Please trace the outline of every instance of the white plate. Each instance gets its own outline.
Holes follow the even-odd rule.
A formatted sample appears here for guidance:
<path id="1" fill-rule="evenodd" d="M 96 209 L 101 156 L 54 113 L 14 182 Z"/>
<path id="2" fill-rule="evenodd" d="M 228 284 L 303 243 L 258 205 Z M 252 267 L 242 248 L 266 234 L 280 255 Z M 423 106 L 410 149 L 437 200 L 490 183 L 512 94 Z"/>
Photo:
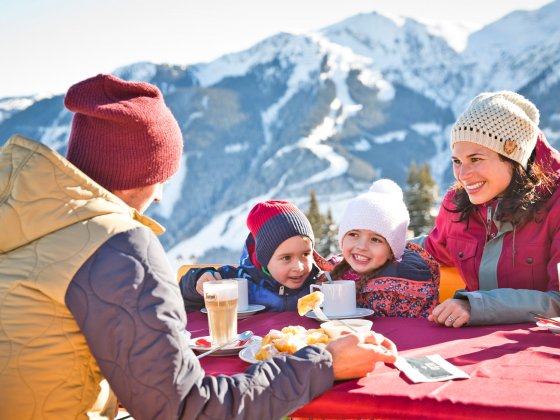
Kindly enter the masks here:
<path id="1" fill-rule="evenodd" d="M 256 336 L 255 339 L 239 352 L 239 358 L 244 361 L 248 363 L 254 364 L 259 361 L 255 358 L 255 354 L 259 351 L 261 344 L 263 338 Z"/>
<path id="2" fill-rule="evenodd" d="M 365 308 L 356 308 L 355 312 L 351 314 L 343 315 L 332 316 L 326 315 L 331 320 L 344 319 L 353 318 L 361 318 L 369 316 L 375 312 L 371 309 Z M 304 316 L 323 322 L 317 316 L 314 311 L 310 311 Z"/>
<path id="3" fill-rule="evenodd" d="M 549 329 L 552 332 L 558 334 L 560 334 L 560 327 L 558 327 L 554 325 L 549 324 L 539 321 L 535 323 L 537 326 Z M 557 318 L 551 318 L 553 319 L 559 322 L 560 322 L 560 317 L 555 317 Z"/>
<path id="4" fill-rule="evenodd" d="M 261 336 L 252 336 L 246 343 L 240 346 L 236 343 L 232 345 L 227 346 L 208 355 L 209 356 L 230 356 L 238 354 L 241 350 L 251 345 L 255 342 L 258 342 L 257 352 L 259 347 L 262 340 Z M 210 336 L 204 336 L 190 339 L 190 346 L 192 350 L 196 353 L 201 353 L 206 351 L 211 350 L 211 347 L 196 345 L 196 340 L 203 338 L 210 341 Z"/>
<path id="5" fill-rule="evenodd" d="M 247 309 L 243 310 L 238 310 L 238 319 L 243 319 L 251 316 L 260 311 L 264 310 L 266 307 L 263 305 L 256 305 L 250 304 Z M 205 307 L 201 309 L 201 313 L 207 314 L 207 310 Z"/>

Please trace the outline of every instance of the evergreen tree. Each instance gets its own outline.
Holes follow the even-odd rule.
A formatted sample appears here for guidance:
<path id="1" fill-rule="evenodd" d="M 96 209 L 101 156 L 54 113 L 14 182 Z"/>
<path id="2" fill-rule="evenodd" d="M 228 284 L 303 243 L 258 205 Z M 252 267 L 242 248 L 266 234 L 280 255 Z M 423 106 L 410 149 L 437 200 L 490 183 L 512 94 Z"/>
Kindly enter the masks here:
<path id="1" fill-rule="evenodd" d="M 415 235 L 426 234 L 432 229 L 434 222 L 434 218 L 430 212 L 438 196 L 437 185 L 432 177 L 430 168 L 427 163 L 418 167 L 415 162 L 411 163 L 407 179 L 407 186 L 404 192 L 405 199 L 410 215 L 411 220 L 409 229 L 413 231 Z"/>
<path id="2" fill-rule="evenodd" d="M 316 195 L 314 190 L 311 190 L 309 200 L 308 211 L 306 215 L 313 229 L 314 234 L 317 236 L 319 233 L 324 222 L 324 219 L 320 212 L 319 206 L 317 200 Z"/>
<path id="3" fill-rule="evenodd" d="M 335 223 L 332 216 L 332 212 L 330 208 L 329 208 L 325 217 L 323 225 L 323 230 L 321 233 L 321 251 L 317 251 L 327 259 L 330 255 L 339 254 L 338 237 L 338 227 Z"/>
<path id="4" fill-rule="evenodd" d="M 338 252 L 337 227 L 333 220 L 331 210 L 329 209 L 326 215 L 321 214 L 315 192 L 313 189 L 310 193 L 308 211 L 306 215 L 309 220 L 315 235 L 315 248 L 319 254 L 326 258 L 333 254 Z"/>

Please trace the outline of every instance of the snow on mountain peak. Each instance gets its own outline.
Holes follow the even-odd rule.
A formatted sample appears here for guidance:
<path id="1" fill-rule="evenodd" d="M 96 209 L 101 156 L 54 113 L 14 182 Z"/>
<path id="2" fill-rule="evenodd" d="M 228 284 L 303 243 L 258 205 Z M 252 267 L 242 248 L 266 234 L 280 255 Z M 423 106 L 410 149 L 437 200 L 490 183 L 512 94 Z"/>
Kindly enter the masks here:
<path id="1" fill-rule="evenodd" d="M 0 123 L 14 113 L 22 111 L 29 107 L 38 101 L 49 98 L 55 95 L 52 94 L 36 94 L 38 95 L 15 97 L 8 97 L 0 98 Z"/>
<path id="2" fill-rule="evenodd" d="M 462 110 L 473 96 L 482 91 L 507 90 L 517 91 L 522 88 L 539 74 L 550 71 L 550 57 L 558 56 L 560 52 L 560 26 L 557 19 L 560 14 L 560 0 L 558 0 L 536 10 L 512 12 L 499 20 L 470 35 L 468 41 L 468 45 L 462 55 L 466 68 L 476 66 L 476 71 L 471 71 L 467 73 L 470 79 L 461 93 L 457 95 L 453 107 L 456 112 Z M 546 90 L 548 85 L 555 80 L 556 76 L 548 74 L 548 80 L 541 80 L 541 88 Z"/>
<path id="3" fill-rule="evenodd" d="M 459 53 L 465 50 L 468 44 L 469 35 L 479 28 L 474 26 L 458 23 L 435 21 L 423 21 L 427 27 L 429 33 L 446 41 L 449 46 L 454 50 Z"/>
<path id="4" fill-rule="evenodd" d="M 354 32 L 359 33 L 365 33 L 373 31 L 375 37 L 382 35 L 389 37 L 397 32 L 399 28 L 405 25 L 407 18 L 383 12 L 378 12 L 374 11 L 369 13 L 360 13 L 345 19 L 337 23 L 324 28 L 320 31 L 328 36 L 347 31 L 350 29 Z"/>
<path id="5" fill-rule="evenodd" d="M 466 54 L 475 54 L 479 57 L 495 58 L 497 52 L 508 51 L 508 55 L 516 55 L 533 46 L 538 45 L 545 39 L 560 32 L 560 26 L 557 21 L 560 13 L 560 2 L 558 0 L 540 9 L 528 11 L 516 11 L 511 13 L 494 23 L 486 26 L 470 36 Z"/>
<path id="6" fill-rule="evenodd" d="M 225 55 L 207 64 L 201 64 L 196 66 L 193 70 L 201 86 L 212 86 L 227 77 L 232 77 L 241 76 L 249 72 L 251 68 L 259 64 L 269 63 L 275 59 L 279 59 L 281 65 L 292 64 L 298 64 L 304 61 L 316 63 L 315 59 L 320 52 L 316 45 L 306 36 L 284 33 L 280 33 L 266 39 L 247 50 L 240 52 Z M 301 60 L 302 57 L 306 59 Z"/>

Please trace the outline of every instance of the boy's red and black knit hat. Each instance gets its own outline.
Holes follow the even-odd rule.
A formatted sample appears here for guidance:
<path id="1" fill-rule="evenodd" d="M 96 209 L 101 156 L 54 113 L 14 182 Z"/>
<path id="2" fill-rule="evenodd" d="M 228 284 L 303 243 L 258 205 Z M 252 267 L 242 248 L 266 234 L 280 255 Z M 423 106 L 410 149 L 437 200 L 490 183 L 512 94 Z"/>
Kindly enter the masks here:
<path id="1" fill-rule="evenodd" d="M 314 245 L 315 240 L 311 224 L 303 212 L 290 202 L 278 200 L 270 200 L 257 203 L 251 210 L 247 218 L 247 225 L 251 233 L 255 239 L 255 251 L 258 264 L 266 268 L 272 256 L 278 247 L 286 240 L 292 237 L 301 235 L 309 237 Z"/>

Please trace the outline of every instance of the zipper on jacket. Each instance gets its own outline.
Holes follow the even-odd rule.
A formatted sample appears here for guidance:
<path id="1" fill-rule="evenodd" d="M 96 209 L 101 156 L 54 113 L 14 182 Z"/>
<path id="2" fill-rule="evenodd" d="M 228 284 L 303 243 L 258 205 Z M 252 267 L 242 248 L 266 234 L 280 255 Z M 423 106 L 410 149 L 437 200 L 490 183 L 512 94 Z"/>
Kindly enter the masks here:
<path id="1" fill-rule="evenodd" d="M 486 239 L 487 243 L 488 241 L 493 238 L 491 237 L 492 225 L 493 221 L 492 220 L 492 215 L 493 209 L 491 204 L 487 208 L 486 227 Z"/>
<path id="2" fill-rule="evenodd" d="M 279 292 L 277 293 L 281 296 L 283 296 L 282 303 L 282 307 L 283 307 L 282 311 L 285 312 L 288 310 L 288 296 L 286 292 L 285 294 L 285 287 L 286 286 L 282 285 L 279 288 Z"/>

